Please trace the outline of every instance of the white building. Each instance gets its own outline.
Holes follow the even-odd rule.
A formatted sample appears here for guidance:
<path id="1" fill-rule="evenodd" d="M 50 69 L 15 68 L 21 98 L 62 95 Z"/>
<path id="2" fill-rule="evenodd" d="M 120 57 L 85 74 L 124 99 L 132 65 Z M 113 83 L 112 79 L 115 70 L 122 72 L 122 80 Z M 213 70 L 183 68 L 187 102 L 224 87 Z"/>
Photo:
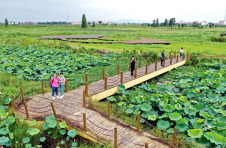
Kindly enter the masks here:
<path id="1" fill-rule="evenodd" d="M 208 25 L 208 22 L 207 21 L 203 21 L 202 23 L 201 21 L 201 25 Z"/>
<path id="2" fill-rule="evenodd" d="M 83 23 L 81 22 L 72 22 L 71 25 L 81 25 Z"/>
<path id="3" fill-rule="evenodd" d="M 219 20 L 219 25 L 226 25 L 226 21 L 225 20 L 221 20 L 220 22 Z"/>

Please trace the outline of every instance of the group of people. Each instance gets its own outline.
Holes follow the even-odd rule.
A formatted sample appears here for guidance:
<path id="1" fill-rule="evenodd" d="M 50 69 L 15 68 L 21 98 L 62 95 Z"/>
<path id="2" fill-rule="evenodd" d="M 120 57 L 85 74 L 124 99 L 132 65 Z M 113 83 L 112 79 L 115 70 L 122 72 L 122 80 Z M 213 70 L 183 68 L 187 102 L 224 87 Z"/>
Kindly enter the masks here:
<path id="1" fill-rule="evenodd" d="M 56 92 L 56 98 L 58 98 L 62 99 L 64 96 L 64 89 L 63 91 L 65 83 L 66 80 L 63 74 L 63 71 L 62 73 L 61 71 L 60 76 L 61 77 L 57 78 L 57 74 L 55 73 L 51 79 L 50 82 L 50 86 L 52 89 L 52 96 L 55 101 L 54 93 L 55 94 Z M 58 89 L 60 83 L 61 95 L 59 98 L 58 93 Z"/>
<path id="2" fill-rule="evenodd" d="M 131 76 L 133 76 L 133 71 L 134 73 L 136 59 L 134 57 L 134 55 L 130 61 L 131 65 Z M 161 66 L 163 66 L 163 62 L 165 58 L 165 54 L 164 51 L 165 53 L 164 49 L 161 54 Z M 179 52 L 181 60 L 183 58 L 184 50 L 183 52 L 183 47 L 182 47 Z"/>

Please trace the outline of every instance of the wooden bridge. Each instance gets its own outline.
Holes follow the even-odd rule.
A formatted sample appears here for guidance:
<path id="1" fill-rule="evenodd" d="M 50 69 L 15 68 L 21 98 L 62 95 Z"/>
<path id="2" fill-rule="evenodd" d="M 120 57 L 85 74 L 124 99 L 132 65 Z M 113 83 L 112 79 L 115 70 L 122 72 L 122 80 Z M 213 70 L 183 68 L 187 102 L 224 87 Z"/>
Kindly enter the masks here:
<path id="1" fill-rule="evenodd" d="M 172 147 L 171 143 L 169 143 L 146 132 L 142 132 L 138 127 L 136 128 L 129 125 L 121 122 L 114 118 L 109 115 L 104 115 L 97 111 L 91 108 L 89 104 L 88 97 L 98 101 L 114 94 L 118 89 L 118 84 L 125 84 L 126 89 L 148 80 L 185 64 L 186 60 L 182 59 L 178 59 L 178 55 L 177 58 L 172 58 L 172 57 L 164 62 L 164 66 L 161 66 L 159 61 L 151 65 L 146 65 L 146 67 L 142 67 L 135 70 L 135 76 L 131 76 L 130 72 L 120 73 L 118 71 L 118 75 L 112 77 L 106 78 L 104 75 L 102 80 L 89 84 L 87 82 L 86 85 L 67 92 L 63 99 L 59 99 L 53 100 L 50 93 L 41 94 L 33 96 L 25 101 L 23 98 L 23 91 L 21 95 L 22 99 L 18 105 L 14 104 L 15 109 L 14 110 L 16 117 L 25 118 L 25 122 L 28 123 L 34 119 L 40 122 L 36 125 L 41 127 L 41 122 L 43 122 L 46 116 L 54 114 L 57 120 L 61 121 L 65 120 L 68 125 L 68 129 L 75 129 L 79 135 L 88 139 L 102 144 L 107 146 L 107 143 L 112 143 L 114 147 L 129 148 L 141 148 L 152 147 L 159 148 Z M 138 122 L 140 121 L 138 117 Z"/>

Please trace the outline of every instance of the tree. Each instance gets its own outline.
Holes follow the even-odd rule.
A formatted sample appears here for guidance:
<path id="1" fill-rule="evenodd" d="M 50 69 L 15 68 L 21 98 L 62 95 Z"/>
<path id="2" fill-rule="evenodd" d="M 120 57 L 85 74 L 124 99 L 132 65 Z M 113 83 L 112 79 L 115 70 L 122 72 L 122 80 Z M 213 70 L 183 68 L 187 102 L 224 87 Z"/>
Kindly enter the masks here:
<path id="1" fill-rule="evenodd" d="M 9 19 L 5 18 L 5 27 L 8 27 L 8 20 Z"/>
<path id="2" fill-rule="evenodd" d="M 159 19 L 157 17 L 156 23 L 156 27 L 160 26 L 159 25 Z"/>
<path id="3" fill-rule="evenodd" d="M 168 19 L 165 19 L 164 26 L 168 26 Z"/>
<path id="4" fill-rule="evenodd" d="M 92 27 L 95 27 L 95 20 L 92 25 Z"/>
<path id="5" fill-rule="evenodd" d="M 155 27 L 155 20 L 153 20 L 152 27 Z"/>
<path id="6" fill-rule="evenodd" d="M 85 14 L 83 14 L 82 17 L 82 28 L 87 28 L 87 23 Z"/>
<path id="7" fill-rule="evenodd" d="M 178 28 L 180 28 L 181 24 L 178 24 Z"/>

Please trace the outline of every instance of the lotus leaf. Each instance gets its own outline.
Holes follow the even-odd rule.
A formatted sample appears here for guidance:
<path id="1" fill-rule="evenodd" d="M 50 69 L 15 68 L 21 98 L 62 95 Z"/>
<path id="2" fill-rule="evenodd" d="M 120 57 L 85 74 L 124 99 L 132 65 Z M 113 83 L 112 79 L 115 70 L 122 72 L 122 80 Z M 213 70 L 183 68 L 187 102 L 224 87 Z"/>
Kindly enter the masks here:
<path id="1" fill-rule="evenodd" d="M 15 117 L 12 116 L 8 118 L 9 120 L 9 124 L 13 124 L 16 120 Z"/>
<path id="2" fill-rule="evenodd" d="M 39 129 L 35 128 L 30 128 L 29 130 L 29 134 L 32 136 L 37 134 L 41 131 Z"/>
<path id="3" fill-rule="evenodd" d="M 30 122 L 30 125 L 34 125 L 38 123 L 36 122 L 38 121 L 34 120 Z"/>
<path id="4" fill-rule="evenodd" d="M 206 137 L 202 135 L 200 139 L 199 137 L 198 143 L 202 144 L 206 146 L 210 146 L 211 144 L 211 143 Z"/>
<path id="5" fill-rule="evenodd" d="M 158 128 L 161 129 L 165 130 L 169 128 L 170 126 L 170 122 L 168 121 L 162 120 L 158 120 L 157 125 Z"/>
<path id="6" fill-rule="evenodd" d="M 116 101 L 116 99 L 112 96 L 110 97 L 109 97 L 106 99 L 112 102 Z"/>
<path id="7" fill-rule="evenodd" d="M 179 103 L 178 102 L 175 106 L 176 109 L 179 110 L 183 110 L 183 109 Z"/>
<path id="8" fill-rule="evenodd" d="M 50 122 L 48 125 L 49 128 L 54 128 L 57 124 L 58 123 L 54 120 L 55 121 Z"/>
<path id="9" fill-rule="evenodd" d="M 3 127 L 5 128 L 0 128 L 0 133 L 1 135 L 5 135 L 9 133 L 10 132 L 7 127 Z"/>
<path id="10" fill-rule="evenodd" d="M 196 111 L 201 111 L 205 110 L 205 105 L 201 104 L 196 104 L 195 106 L 194 104 L 194 109 L 198 110 Z"/>
<path id="11" fill-rule="evenodd" d="M 49 126 L 48 127 L 48 123 L 42 123 L 42 126 L 44 130 L 47 130 Z"/>
<path id="12" fill-rule="evenodd" d="M 200 137 L 204 134 L 203 133 L 201 129 L 189 129 L 191 130 L 187 130 L 189 136 L 193 138 L 202 138 Z"/>
<path id="13" fill-rule="evenodd" d="M 197 110 L 193 109 L 195 108 L 189 107 L 185 107 L 184 110 L 186 114 L 191 115 L 196 115 Z"/>
<path id="14" fill-rule="evenodd" d="M 28 143 L 30 140 L 30 138 L 28 137 L 24 138 L 23 138 L 22 142 L 24 143 Z"/>
<path id="15" fill-rule="evenodd" d="M 182 119 L 182 116 L 178 113 L 175 112 L 169 115 L 170 120 L 176 121 Z"/>
<path id="16" fill-rule="evenodd" d="M 61 145 L 66 143 L 65 142 L 63 139 L 61 142 Z"/>
<path id="17" fill-rule="evenodd" d="M 65 135 L 66 134 L 66 130 L 64 129 L 60 131 L 61 135 Z"/>
<path id="18" fill-rule="evenodd" d="M 146 103 L 143 103 L 141 106 L 141 110 L 144 111 L 149 111 L 152 107 L 152 106 Z"/>
<path id="19" fill-rule="evenodd" d="M 45 118 L 46 122 L 50 123 L 54 121 L 55 121 L 55 116 L 53 115 L 51 115 Z"/>
<path id="20" fill-rule="evenodd" d="M 6 145 L 9 140 L 9 138 L 4 136 L 3 136 L 1 137 L 0 138 L 0 145 Z"/>
<path id="21" fill-rule="evenodd" d="M 159 105 L 164 106 L 168 104 L 168 102 L 166 101 L 161 101 L 160 100 Z"/>
<path id="22" fill-rule="evenodd" d="M 60 128 L 66 128 L 67 126 L 66 122 L 64 121 L 63 121 L 59 123 Z"/>
<path id="23" fill-rule="evenodd" d="M 68 142 L 70 140 L 70 136 L 67 136 L 66 139 Z"/>
<path id="24" fill-rule="evenodd" d="M 133 110 L 132 109 L 128 109 L 127 108 L 126 113 L 129 114 L 133 113 Z"/>
<path id="25" fill-rule="evenodd" d="M 226 122 L 226 117 L 222 116 L 218 116 L 218 121 L 221 122 Z"/>
<path id="26" fill-rule="evenodd" d="M 154 121 L 158 118 L 154 115 L 149 115 L 148 118 L 148 120 L 150 120 Z"/>
<path id="27" fill-rule="evenodd" d="M 144 100 L 141 96 L 138 96 L 137 98 L 137 102 L 141 104 Z"/>
<path id="28" fill-rule="evenodd" d="M 78 144 L 77 142 L 72 142 L 72 146 L 76 147 Z"/>
<path id="29" fill-rule="evenodd" d="M 152 101 L 154 101 L 158 102 L 159 101 L 157 96 L 156 95 L 152 95 L 151 98 Z"/>
<path id="30" fill-rule="evenodd" d="M 184 118 L 180 119 L 175 122 L 178 124 L 183 124 L 188 125 L 188 120 Z"/>
<path id="31" fill-rule="evenodd" d="M 176 109 L 175 108 L 175 107 L 168 104 L 168 105 L 163 106 L 163 109 L 167 112 L 171 112 Z"/>
<path id="32" fill-rule="evenodd" d="M 69 136 L 72 138 L 74 138 L 77 134 L 78 133 L 74 130 L 69 130 L 67 134 Z"/>
<path id="33" fill-rule="evenodd" d="M 176 125 L 178 132 L 185 132 L 188 128 L 189 127 L 185 124 L 176 124 Z"/>
<path id="34" fill-rule="evenodd" d="M 220 134 L 216 134 L 211 132 L 208 132 L 204 134 L 205 137 L 213 143 L 217 144 L 215 145 L 222 144 L 223 144 L 225 140 L 225 138 L 223 138 Z"/>

